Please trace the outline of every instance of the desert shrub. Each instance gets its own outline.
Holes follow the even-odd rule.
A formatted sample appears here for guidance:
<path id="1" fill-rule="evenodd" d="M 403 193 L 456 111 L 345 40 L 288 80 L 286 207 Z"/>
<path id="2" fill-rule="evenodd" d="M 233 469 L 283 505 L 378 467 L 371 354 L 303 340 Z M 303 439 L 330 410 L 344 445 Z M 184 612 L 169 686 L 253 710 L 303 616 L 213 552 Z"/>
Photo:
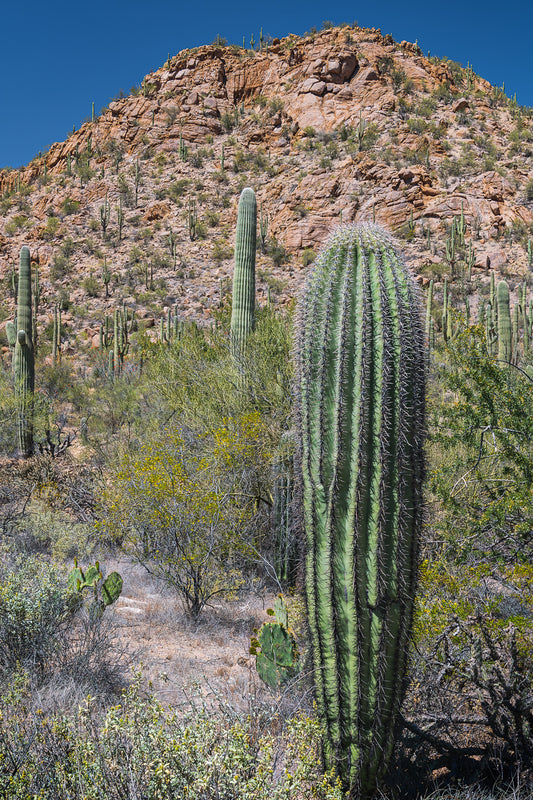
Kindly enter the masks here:
<path id="1" fill-rule="evenodd" d="M 44 237 L 48 239 L 54 238 L 57 234 L 60 224 L 59 219 L 55 216 L 48 216 L 44 232 Z"/>
<path id="2" fill-rule="evenodd" d="M 316 257 L 316 253 L 310 248 L 306 248 L 302 253 L 302 266 L 306 267 L 313 263 Z"/>
<path id="3" fill-rule="evenodd" d="M 415 625 L 415 648 L 413 652 L 412 685 L 406 706 L 412 719 L 432 719 L 431 734 L 442 751 L 460 758 L 474 757 L 502 771 L 525 767 L 531 762 L 533 735 L 533 591 L 532 550 L 533 508 L 532 501 L 533 473 L 532 418 L 523 411 L 533 403 L 533 384 L 525 373 L 488 355 L 484 331 L 479 325 L 459 330 L 451 346 L 436 353 L 433 363 L 434 391 L 431 400 L 428 497 L 432 513 L 425 543 Z"/>
<path id="4" fill-rule="evenodd" d="M 60 208 L 63 215 L 67 216 L 78 212 L 81 206 L 81 202 L 70 197 L 66 197 L 61 203 Z"/>
<path id="5" fill-rule="evenodd" d="M 429 474 L 429 487 L 439 501 L 439 510 L 434 524 L 451 557 L 463 562 L 475 564 L 482 559 L 497 564 L 514 560 L 529 561 L 532 557 L 533 535 L 533 418 L 523 412 L 533 404 L 533 382 L 521 369 L 500 363 L 488 354 L 484 331 L 477 326 L 465 330 L 457 336 L 439 370 L 439 381 L 444 390 L 444 399 L 434 406 L 432 444 L 434 465 Z"/>
<path id="6" fill-rule="evenodd" d="M 100 283 L 92 271 L 91 271 L 89 276 L 85 277 L 82 283 L 83 289 L 88 296 L 93 298 L 98 297 L 102 287 Z"/>
<path id="7" fill-rule="evenodd" d="M 0 680 L 6 685 L 10 685 L 19 671 L 24 670 L 29 685 L 42 691 L 46 688 L 53 703 L 52 696 L 61 697 L 61 686 L 69 686 L 68 694 L 82 696 L 88 692 L 98 692 L 102 701 L 124 686 L 124 673 L 130 663 L 117 639 L 112 622 L 112 612 L 95 614 L 91 603 L 67 587 L 67 571 L 28 554 L 11 560 L 5 556 L 0 571 Z"/>
<path id="8" fill-rule="evenodd" d="M 16 402 L 13 389 L 13 376 L 11 366 L 4 363 L 0 365 L 0 452 L 4 454 L 10 454 L 14 452 L 16 439 Z"/>
<path id="9" fill-rule="evenodd" d="M 217 458 L 226 459 L 226 468 L 230 457 L 227 449 L 222 454 L 219 439 L 225 440 L 225 431 L 214 432 L 213 460 L 197 448 L 194 439 L 185 432 L 166 429 L 162 438 L 142 445 L 139 452 L 125 457 L 114 479 L 114 501 L 111 505 L 111 518 L 116 524 L 128 552 L 151 573 L 173 587 L 183 600 L 186 610 L 195 619 L 216 595 L 230 595 L 240 585 L 241 575 L 236 563 L 236 555 L 245 548 L 241 533 L 249 515 L 246 503 L 238 504 L 232 495 L 229 477 L 217 462 Z"/>
<path id="10" fill-rule="evenodd" d="M 0 667 L 5 675 L 20 665 L 42 675 L 46 666 L 57 657 L 61 641 L 72 618 L 73 608 L 69 594 L 65 592 L 57 570 L 46 564 L 38 564 L 33 558 L 17 560 L 13 567 L 3 568 L 0 577 Z"/>
<path id="11" fill-rule="evenodd" d="M 95 544 L 95 536 L 94 527 L 91 523 L 77 520 L 60 509 L 54 507 L 56 503 L 56 497 L 50 495 L 50 490 L 45 489 L 41 496 L 44 502 L 35 502 L 25 508 L 25 513 L 19 516 L 13 523 L 11 527 L 11 537 L 12 545 L 18 552 L 46 553 L 59 562 L 71 561 L 75 558 L 83 559 L 88 557 L 93 551 Z"/>
<path id="12" fill-rule="evenodd" d="M 533 680 L 533 568 L 528 565 L 512 565 L 496 571 L 488 564 L 452 566 L 443 559 L 423 562 L 415 625 L 416 649 L 411 677 L 417 687 L 410 697 L 417 714 L 434 718 L 433 734 L 438 733 L 459 751 L 463 747 L 465 754 L 481 756 L 502 766 L 527 767 L 533 754 L 533 697 L 530 690 Z M 473 748 L 469 738 L 473 729 L 478 730 L 477 743 Z"/>
<path id="13" fill-rule="evenodd" d="M 280 267 L 287 259 L 287 253 L 285 247 L 274 237 L 272 237 L 269 242 L 267 250 L 268 254 L 270 255 L 275 266 Z"/>
<path id="14" fill-rule="evenodd" d="M 120 704 L 114 706 L 102 717 L 89 699 L 77 711 L 60 717 L 46 714 L 39 710 L 28 711 L 28 697 L 22 680 L 1 700 L 0 731 L 0 791 L 14 800 L 37 796 L 45 800 L 79 800 L 89 797 L 104 797 L 108 800 L 136 797 L 158 800 L 171 797 L 186 797 L 196 800 L 239 798 L 243 800 L 298 800 L 304 796 L 318 800 L 342 800 L 342 793 L 334 774 L 322 774 L 320 766 L 320 727 L 313 718 L 300 713 L 285 725 L 275 716 L 268 727 L 260 723 L 257 711 L 245 718 L 226 705 L 209 713 L 201 699 L 179 713 L 168 710 L 152 696 L 143 694 L 138 678 L 123 695 Z"/>
<path id="15" fill-rule="evenodd" d="M 233 249 L 227 240 L 222 238 L 220 239 L 215 239 L 213 243 L 212 255 L 214 260 L 218 263 L 224 260 L 232 258 L 234 253 Z"/>
<path id="16" fill-rule="evenodd" d="M 169 346 L 148 345 L 146 394 L 150 399 L 150 418 L 144 415 L 136 436 L 120 455 L 120 467 L 116 472 L 101 511 L 102 529 L 116 537 L 147 569 L 171 585 L 180 594 L 189 613 L 196 617 L 214 595 L 236 591 L 253 560 L 272 562 L 272 537 L 267 536 L 270 522 L 275 463 L 280 447 L 290 448 L 291 398 L 290 338 L 288 320 L 267 309 L 259 310 L 256 329 L 250 336 L 241 364 L 236 364 L 229 347 L 229 309 L 222 310 L 218 328 L 209 331 L 186 326 L 178 340 Z"/>
<path id="17" fill-rule="evenodd" d="M 52 281 L 57 281 L 62 279 L 66 274 L 69 267 L 69 263 L 67 257 L 61 254 L 56 254 L 52 260 L 52 264 L 50 268 L 50 276 Z"/>
<path id="18" fill-rule="evenodd" d="M 184 178 L 172 182 L 164 191 L 164 195 L 168 197 L 175 202 L 178 202 L 180 198 L 184 195 L 190 183 L 189 179 Z"/>

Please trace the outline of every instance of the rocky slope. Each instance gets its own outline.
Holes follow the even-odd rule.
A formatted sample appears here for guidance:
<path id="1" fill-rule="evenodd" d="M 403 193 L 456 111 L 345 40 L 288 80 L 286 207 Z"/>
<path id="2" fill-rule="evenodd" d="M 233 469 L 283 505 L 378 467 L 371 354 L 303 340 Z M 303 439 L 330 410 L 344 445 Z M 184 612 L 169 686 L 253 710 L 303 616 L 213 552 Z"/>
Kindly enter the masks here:
<path id="1" fill-rule="evenodd" d="M 40 290 L 39 323 L 47 326 L 54 303 L 61 297 L 67 334 L 74 350 L 96 343 L 100 320 L 123 300 L 151 324 L 176 302 L 180 315 L 206 321 L 229 285 L 238 195 L 244 186 L 253 186 L 262 209 L 264 245 L 258 259 L 260 303 L 269 290 L 283 304 L 298 290 L 315 252 L 337 223 L 375 219 L 396 233 L 420 279 L 454 277 L 457 292 L 485 293 L 488 267 L 519 281 L 528 271 L 528 242 L 533 236 L 533 113 L 505 97 L 503 91 L 453 62 L 424 57 L 416 44 L 395 42 L 377 30 L 345 26 L 302 38 L 292 35 L 255 51 L 212 45 L 179 52 L 129 96 L 115 99 L 101 114 L 19 170 L 0 171 L 0 271 L 5 287 L 0 320 L 12 317 L 11 271 L 21 245 L 28 244 L 39 267 Z M 451 251 L 451 223 L 461 215 L 465 230 L 464 244 L 455 240 Z"/>

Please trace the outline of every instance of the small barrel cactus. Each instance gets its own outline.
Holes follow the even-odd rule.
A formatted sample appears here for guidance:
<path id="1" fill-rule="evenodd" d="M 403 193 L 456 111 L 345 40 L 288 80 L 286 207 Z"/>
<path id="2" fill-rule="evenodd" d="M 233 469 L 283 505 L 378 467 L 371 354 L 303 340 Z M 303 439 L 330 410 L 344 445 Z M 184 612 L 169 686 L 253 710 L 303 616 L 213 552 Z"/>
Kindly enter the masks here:
<path id="1" fill-rule="evenodd" d="M 388 234 L 377 225 L 340 226 L 318 258 L 301 302 L 297 349 L 300 438 L 306 544 L 306 591 L 318 712 L 325 726 L 324 754 L 327 765 L 336 768 L 350 797 L 365 799 L 373 795 L 388 766 L 393 747 L 395 724 L 403 695 L 417 573 L 417 549 L 422 520 L 424 402 L 426 354 L 424 328 L 417 288 Z"/>

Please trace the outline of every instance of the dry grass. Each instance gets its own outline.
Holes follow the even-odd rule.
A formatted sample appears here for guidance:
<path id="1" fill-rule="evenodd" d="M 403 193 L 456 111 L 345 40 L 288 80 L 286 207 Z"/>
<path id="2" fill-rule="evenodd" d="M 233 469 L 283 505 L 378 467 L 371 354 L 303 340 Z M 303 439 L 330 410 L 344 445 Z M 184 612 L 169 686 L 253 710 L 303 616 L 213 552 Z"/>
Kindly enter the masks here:
<path id="1" fill-rule="evenodd" d="M 225 697 L 234 707 L 244 710 L 249 706 L 250 696 L 256 697 L 260 694 L 269 695 L 268 690 L 256 676 L 255 660 L 249 653 L 250 639 L 254 630 L 269 618 L 265 611 L 273 604 L 274 595 L 266 592 L 262 594 L 249 594 L 233 601 L 218 601 L 210 608 L 206 609 L 198 622 L 194 623 L 184 612 L 179 598 L 160 582 L 155 580 L 141 567 L 124 558 L 105 561 L 106 570 L 116 569 L 123 576 L 123 591 L 115 607 L 121 643 L 129 649 L 138 653 L 138 661 L 147 680 L 158 697 L 168 705 L 178 705 L 200 690 L 205 697 Z"/>

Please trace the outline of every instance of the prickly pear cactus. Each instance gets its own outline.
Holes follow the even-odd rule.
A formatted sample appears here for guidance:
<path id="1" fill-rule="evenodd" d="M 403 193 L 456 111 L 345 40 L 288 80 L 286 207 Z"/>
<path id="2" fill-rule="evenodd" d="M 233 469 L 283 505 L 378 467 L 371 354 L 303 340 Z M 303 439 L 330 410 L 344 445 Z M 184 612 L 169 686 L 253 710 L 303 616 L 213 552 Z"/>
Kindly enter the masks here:
<path id="1" fill-rule="evenodd" d="M 280 594 L 274 604 L 274 609 L 267 609 L 267 615 L 275 617 L 276 622 L 267 622 L 262 625 L 257 636 L 252 638 L 250 653 L 256 656 L 256 669 L 261 679 L 271 688 L 276 689 L 296 675 L 299 670 L 299 653 L 294 635 L 288 626 L 288 613 L 282 596 Z"/>
<path id="2" fill-rule="evenodd" d="M 94 565 L 89 566 L 85 572 L 80 568 L 75 559 L 75 565 L 69 574 L 67 581 L 67 587 L 72 593 L 77 594 L 81 597 L 84 590 L 91 590 L 93 597 L 89 607 L 90 612 L 102 613 L 105 608 L 115 602 L 121 594 L 123 583 L 121 576 L 116 572 L 111 572 L 104 580 L 98 560 Z"/>
<path id="3" fill-rule="evenodd" d="M 123 583 L 121 575 L 115 571 L 114 571 L 104 580 L 101 587 L 102 597 L 102 601 L 106 607 L 116 601 L 122 592 Z"/>

